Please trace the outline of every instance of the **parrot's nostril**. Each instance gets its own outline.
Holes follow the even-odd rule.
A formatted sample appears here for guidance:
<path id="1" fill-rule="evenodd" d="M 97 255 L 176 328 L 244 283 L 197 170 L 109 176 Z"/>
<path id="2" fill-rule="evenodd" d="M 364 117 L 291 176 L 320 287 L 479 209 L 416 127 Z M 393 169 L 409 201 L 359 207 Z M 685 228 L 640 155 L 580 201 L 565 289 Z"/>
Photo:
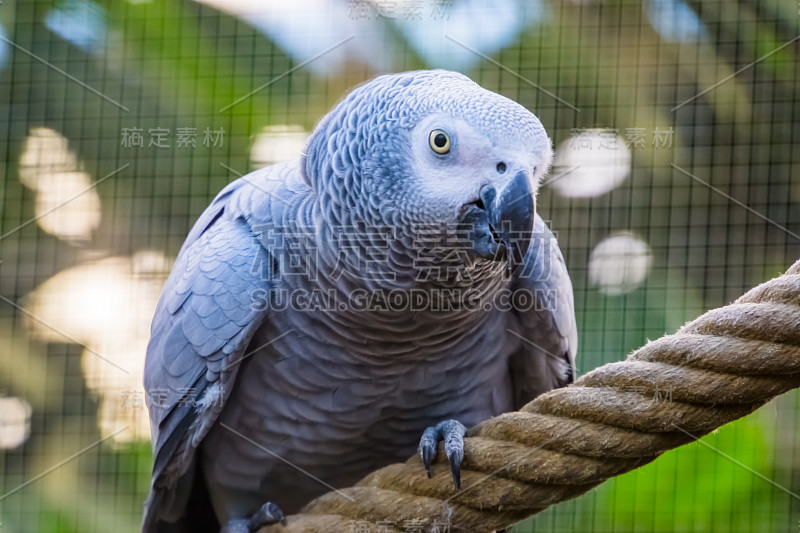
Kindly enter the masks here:
<path id="1" fill-rule="evenodd" d="M 497 172 L 501 174 L 505 173 L 506 169 L 507 168 L 505 163 L 503 162 L 499 162 L 497 165 Z"/>

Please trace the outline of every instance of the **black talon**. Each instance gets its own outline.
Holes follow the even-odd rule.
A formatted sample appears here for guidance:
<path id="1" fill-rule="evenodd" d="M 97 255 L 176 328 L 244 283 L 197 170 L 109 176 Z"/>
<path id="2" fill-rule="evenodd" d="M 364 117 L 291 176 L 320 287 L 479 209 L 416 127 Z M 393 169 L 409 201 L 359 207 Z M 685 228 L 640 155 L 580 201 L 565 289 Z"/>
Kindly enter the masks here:
<path id="1" fill-rule="evenodd" d="M 460 470 L 460 460 L 456 459 L 456 460 L 451 459 L 450 463 L 453 479 L 456 487 L 459 491 L 461 489 Z"/>
<path id="2" fill-rule="evenodd" d="M 427 477 L 430 479 L 432 477 L 430 465 L 431 466 L 432 453 L 429 448 L 425 448 L 422 452 L 423 463 L 427 473 Z"/>
<path id="3" fill-rule="evenodd" d="M 463 433 L 459 430 L 464 427 L 459 424 L 460 428 L 456 427 L 445 437 L 445 448 L 450 465 L 455 487 L 460 490 L 461 486 L 460 473 L 460 465 L 463 458 Z"/>
<path id="4" fill-rule="evenodd" d="M 431 462 L 436 452 L 436 446 L 439 439 L 437 430 L 433 427 L 429 427 L 424 431 L 419 443 L 419 450 L 428 478 L 431 478 Z"/>

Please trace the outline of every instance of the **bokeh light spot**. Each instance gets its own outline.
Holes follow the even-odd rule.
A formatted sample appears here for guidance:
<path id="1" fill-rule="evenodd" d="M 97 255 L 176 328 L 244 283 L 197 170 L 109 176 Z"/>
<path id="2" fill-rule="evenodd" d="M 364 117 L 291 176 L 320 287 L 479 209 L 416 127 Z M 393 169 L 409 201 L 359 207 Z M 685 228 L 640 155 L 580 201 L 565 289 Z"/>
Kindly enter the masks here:
<path id="1" fill-rule="evenodd" d="M 551 180 L 555 189 L 562 195 L 568 197 L 597 197 L 610 191 L 621 184 L 630 175 L 631 161 L 631 153 L 622 137 L 602 129 L 590 129 L 582 131 L 559 145 L 554 160 L 554 165 L 558 170 L 554 171 Z"/>
<path id="2" fill-rule="evenodd" d="M 618 295 L 633 291 L 644 281 L 651 267 L 652 261 L 652 255 L 648 244 L 630 232 L 621 232 L 612 235 L 598 244 L 591 253 L 589 261 L 589 280 L 592 285 L 597 287 L 601 293 L 608 295 Z"/>

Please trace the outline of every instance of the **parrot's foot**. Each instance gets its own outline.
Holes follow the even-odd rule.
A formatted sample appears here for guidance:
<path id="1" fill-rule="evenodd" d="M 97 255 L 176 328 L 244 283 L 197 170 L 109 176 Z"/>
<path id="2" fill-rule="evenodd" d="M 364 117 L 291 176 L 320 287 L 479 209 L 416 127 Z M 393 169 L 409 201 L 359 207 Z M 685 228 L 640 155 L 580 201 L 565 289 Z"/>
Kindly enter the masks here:
<path id="1" fill-rule="evenodd" d="M 286 520 L 282 511 L 278 506 L 271 502 L 267 502 L 249 519 L 238 519 L 230 520 L 222 529 L 219 533 L 254 533 L 262 527 L 280 522 L 281 524 L 286 525 Z"/>
<path id="2" fill-rule="evenodd" d="M 429 478 L 431 477 L 431 461 L 435 456 L 438 442 L 444 441 L 444 448 L 449 461 L 454 482 L 457 489 L 461 489 L 460 476 L 460 465 L 464 455 L 464 442 L 463 438 L 466 432 L 466 427 L 457 420 L 450 419 L 441 422 L 435 426 L 429 427 L 424 431 L 419 444 L 419 452 Z"/>

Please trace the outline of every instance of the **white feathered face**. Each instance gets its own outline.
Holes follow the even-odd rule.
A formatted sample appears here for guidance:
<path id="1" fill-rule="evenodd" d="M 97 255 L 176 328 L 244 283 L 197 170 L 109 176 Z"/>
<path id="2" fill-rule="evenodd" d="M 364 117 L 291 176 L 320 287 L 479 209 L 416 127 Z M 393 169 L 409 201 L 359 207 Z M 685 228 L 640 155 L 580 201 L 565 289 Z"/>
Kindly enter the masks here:
<path id="1" fill-rule="evenodd" d="M 535 211 L 535 197 L 539 182 L 549 168 L 552 156 L 550 142 L 536 117 L 513 102 L 492 92 L 479 89 L 478 94 L 469 95 L 461 106 L 452 104 L 444 109 L 435 109 L 408 126 L 400 126 L 374 151 L 363 177 L 372 182 L 371 194 L 380 199 L 380 214 L 393 213 L 392 220 L 401 220 L 404 228 L 416 242 L 435 234 L 466 251 L 466 263 L 504 260 L 509 270 L 522 261 L 530 243 Z M 453 258 L 452 250 L 443 246 L 427 252 L 433 261 L 437 253 Z M 491 113 L 492 106 L 501 112 Z M 420 228 L 427 230 L 424 237 Z"/>
<path id="2" fill-rule="evenodd" d="M 546 172 L 550 163 L 549 141 L 545 138 L 531 139 L 528 145 L 523 139 L 507 134 L 504 128 L 498 128 L 491 132 L 482 131 L 480 127 L 448 113 L 437 113 L 424 118 L 408 133 L 410 154 L 407 181 L 415 202 L 424 202 L 428 214 L 435 222 L 450 223 L 458 222 L 464 213 L 465 207 L 480 200 L 481 190 L 489 186 L 500 192 L 522 171 L 528 175 L 530 190 L 535 193 L 541 178 Z"/>

